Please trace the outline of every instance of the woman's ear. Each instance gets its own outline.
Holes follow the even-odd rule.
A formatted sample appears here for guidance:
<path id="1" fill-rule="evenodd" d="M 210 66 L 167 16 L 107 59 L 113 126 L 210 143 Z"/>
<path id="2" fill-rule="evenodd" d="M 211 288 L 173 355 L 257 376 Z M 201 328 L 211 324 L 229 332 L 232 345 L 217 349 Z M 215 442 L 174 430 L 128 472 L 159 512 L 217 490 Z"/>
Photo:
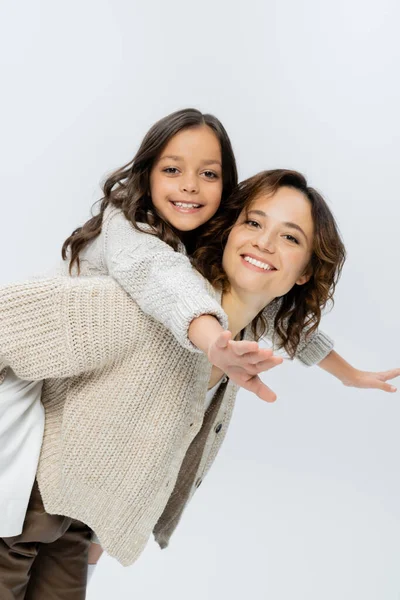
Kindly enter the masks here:
<path id="1" fill-rule="evenodd" d="M 307 269 L 304 274 L 300 276 L 296 282 L 297 285 L 303 285 L 309 281 L 312 275 L 312 273 L 311 271 Z"/>

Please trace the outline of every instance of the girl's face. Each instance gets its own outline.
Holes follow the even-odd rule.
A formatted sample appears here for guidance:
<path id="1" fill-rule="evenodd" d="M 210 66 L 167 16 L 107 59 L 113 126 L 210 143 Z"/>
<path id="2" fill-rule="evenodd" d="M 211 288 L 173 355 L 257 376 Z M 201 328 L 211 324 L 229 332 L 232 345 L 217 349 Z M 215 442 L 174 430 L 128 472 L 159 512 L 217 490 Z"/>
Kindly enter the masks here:
<path id="1" fill-rule="evenodd" d="M 210 127 L 205 126 L 186 129 L 173 136 L 167 144 L 154 164 L 150 176 L 150 190 L 152 201 L 154 206 L 165 220 L 180 231 L 191 231 L 208 221 L 216 212 L 220 204 L 223 186 L 222 177 L 222 163 L 220 142 Z"/>
<path id="2" fill-rule="evenodd" d="M 314 229 L 310 202 L 300 191 L 289 187 L 281 187 L 275 194 L 258 196 L 247 209 L 243 210 L 238 220 L 232 229 L 228 238 L 223 257 L 223 267 L 230 282 L 231 289 L 260 310 L 275 298 L 285 295 L 295 284 L 302 285 L 310 278 L 311 274 L 306 272 L 312 253 Z"/>

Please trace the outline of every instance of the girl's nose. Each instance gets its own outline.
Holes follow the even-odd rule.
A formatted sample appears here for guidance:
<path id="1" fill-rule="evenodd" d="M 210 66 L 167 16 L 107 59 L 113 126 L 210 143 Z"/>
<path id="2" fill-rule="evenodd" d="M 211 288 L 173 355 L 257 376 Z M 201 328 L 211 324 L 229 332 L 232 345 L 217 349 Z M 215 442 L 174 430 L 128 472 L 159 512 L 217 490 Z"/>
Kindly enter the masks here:
<path id="1" fill-rule="evenodd" d="M 183 192 L 190 193 L 197 193 L 198 191 L 198 185 L 197 180 L 195 177 L 187 176 L 181 179 L 181 188 Z"/>

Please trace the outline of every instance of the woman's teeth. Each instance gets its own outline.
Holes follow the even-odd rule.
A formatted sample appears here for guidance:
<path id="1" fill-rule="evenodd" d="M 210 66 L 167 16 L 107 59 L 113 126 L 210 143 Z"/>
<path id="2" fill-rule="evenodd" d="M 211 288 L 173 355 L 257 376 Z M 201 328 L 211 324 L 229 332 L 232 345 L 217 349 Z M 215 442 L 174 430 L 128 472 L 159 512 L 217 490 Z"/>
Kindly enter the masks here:
<path id="1" fill-rule="evenodd" d="M 176 202 L 171 202 L 176 206 L 182 208 L 192 209 L 195 208 L 200 208 L 201 205 L 199 204 L 190 203 Z"/>
<path id="2" fill-rule="evenodd" d="M 271 266 L 267 264 L 257 260 L 251 257 L 245 256 L 244 255 L 244 260 L 249 263 L 265 270 L 274 270 Z"/>

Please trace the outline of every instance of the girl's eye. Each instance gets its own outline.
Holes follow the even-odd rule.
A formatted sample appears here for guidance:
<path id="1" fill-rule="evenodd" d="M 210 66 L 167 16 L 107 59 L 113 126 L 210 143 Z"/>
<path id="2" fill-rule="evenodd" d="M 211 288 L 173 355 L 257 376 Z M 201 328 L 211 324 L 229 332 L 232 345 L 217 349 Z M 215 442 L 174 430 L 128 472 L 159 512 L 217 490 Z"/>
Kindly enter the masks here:
<path id="1" fill-rule="evenodd" d="M 217 179 L 218 177 L 219 176 L 215 173 L 211 171 L 206 171 L 202 173 L 207 177 L 205 178 L 213 179 Z"/>
<path id="2" fill-rule="evenodd" d="M 165 172 L 169 174 L 176 174 L 178 171 L 178 169 L 174 167 L 169 167 L 164 169 L 163 168 L 163 172 Z"/>
<path id="3" fill-rule="evenodd" d="M 246 220 L 245 223 L 246 224 L 250 225 L 252 227 L 259 227 L 259 223 L 253 220 Z"/>
<path id="4" fill-rule="evenodd" d="M 299 241 L 293 236 L 289 234 L 286 234 L 284 237 L 288 239 L 288 240 L 297 244 L 299 244 Z"/>

